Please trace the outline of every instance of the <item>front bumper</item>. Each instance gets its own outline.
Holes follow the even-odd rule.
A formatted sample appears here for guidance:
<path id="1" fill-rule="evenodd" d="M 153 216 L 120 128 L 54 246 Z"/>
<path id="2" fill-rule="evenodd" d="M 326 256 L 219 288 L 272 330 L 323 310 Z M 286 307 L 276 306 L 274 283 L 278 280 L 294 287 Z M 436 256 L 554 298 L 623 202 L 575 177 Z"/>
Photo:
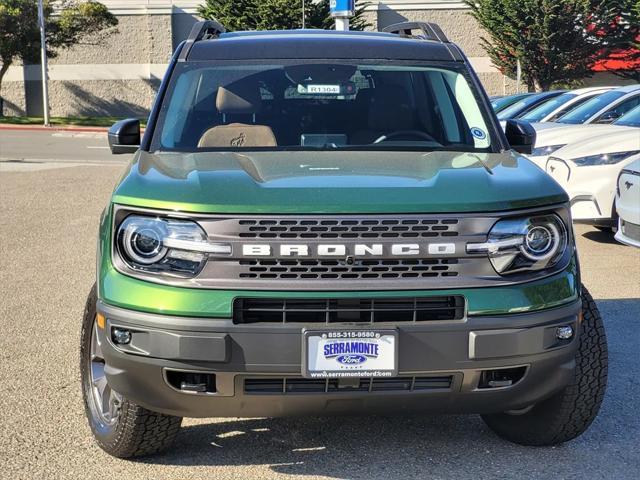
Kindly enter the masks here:
<path id="1" fill-rule="evenodd" d="M 620 163 L 607 165 L 578 166 L 570 160 L 564 160 L 551 156 L 546 163 L 546 171 L 551 176 L 565 189 L 570 198 L 572 218 L 574 222 L 606 227 L 613 227 L 617 226 L 615 218 L 615 204 L 616 182 L 621 169 L 628 164 L 629 159 Z"/>
<path id="2" fill-rule="evenodd" d="M 619 242 L 623 244 L 635 247 L 640 248 L 640 224 L 634 224 L 620 218 L 618 224 L 618 229 L 614 238 Z"/>
<path id="3" fill-rule="evenodd" d="M 122 309 L 98 302 L 98 312 L 107 317 L 106 328 L 99 331 L 106 363 L 105 373 L 111 386 L 132 401 L 154 411 L 188 417 L 239 416 L 275 416 L 329 413 L 395 413 L 412 410 L 465 413 L 489 413 L 523 408 L 546 398 L 563 388 L 572 379 L 577 339 L 559 342 L 554 334 L 558 326 L 572 325 L 579 332 L 580 300 L 563 306 L 531 313 L 489 316 L 468 316 L 463 321 L 406 323 L 398 324 L 399 376 L 411 384 L 411 388 L 356 391 L 347 384 L 315 393 L 288 393 L 286 387 L 281 391 L 255 394 L 246 392 L 245 380 L 274 379 L 295 382 L 301 379 L 302 329 L 320 327 L 373 328 L 351 324 L 309 325 L 293 324 L 262 324 L 236 325 L 229 319 L 165 316 Z M 185 393 L 171 386 L 167 380 L 168 371 L 215 373 L 215 393 Z M 512 386 L 483 389 L 478 388 L 483 371 L 511 367 L 525 367 L 523 377 Z M 133 332 L 132 345 L 115 347 L 108 333 L 115 327 L 127 328 Z M 416 378 L 450 378 L 449 384 L 436 383 L 436 388 L 414 389 Z M 390 324 L 376 324 L 374 328 L 388 328 Z"/>

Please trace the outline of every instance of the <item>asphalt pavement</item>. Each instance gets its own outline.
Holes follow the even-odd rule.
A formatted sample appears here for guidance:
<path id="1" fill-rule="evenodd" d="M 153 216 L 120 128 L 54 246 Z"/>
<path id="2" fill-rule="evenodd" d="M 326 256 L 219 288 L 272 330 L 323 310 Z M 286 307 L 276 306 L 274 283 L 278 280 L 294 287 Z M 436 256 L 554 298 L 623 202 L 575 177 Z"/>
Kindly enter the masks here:
<path id="1" fill-rule="evenodd" d="M 94 164 L 99 163 L 116 164 L 126 162 L 130 159 L 132 155 L 112 155 L 109 149 L 105 132 L 52 130 L 5 130 L 0 127 L 0 162 L 27 163 L 44 163 L 59 162 L 70 163 L 77 162 Z"/>
<path id="2" fill-rule="evenodd" d="M 609 387 L 600 416 L 582 437 L 556 448 L 533 448 L 514 445 L 497 438 L 477 416 L 352 417 L 279 419 L 186 419 L 174 448 L 163 455 L 133 461 L 117 460 L 106 455 L 94 444 L 84 416 L 80 392 L 78 360 L 80 325 L 84 301 L 94 279 L 95 245 L 99 215 L 124 167 L 122 157 L 109 157 L 106 150 L 84 147 L 105 145 L 103 137 L 46 137 L 52 133 L 19 135 L 0 131 L 0 478 L 13 479 L 268 479 L 275 478 L 374 479 L 636 479 L 640 470 L 640 370 L 638 348 L 640 341 L 640 250 L 617 244 L 609 235 L 581 225 L 576 229 L 584 282 L 596 299 L 607 328 L 610 352 Z"/>

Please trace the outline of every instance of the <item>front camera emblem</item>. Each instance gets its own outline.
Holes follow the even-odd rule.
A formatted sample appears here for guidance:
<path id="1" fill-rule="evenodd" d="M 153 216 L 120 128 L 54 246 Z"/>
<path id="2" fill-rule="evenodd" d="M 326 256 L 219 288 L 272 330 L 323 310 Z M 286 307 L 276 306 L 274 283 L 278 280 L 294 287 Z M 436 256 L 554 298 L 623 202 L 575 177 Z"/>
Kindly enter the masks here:
<path id="1" fill-rule="evenodd" d="M 626 189 L 629 190 L 633 185 L 634 184 L 628 181 L 626 181 L 625 184 Z"/>

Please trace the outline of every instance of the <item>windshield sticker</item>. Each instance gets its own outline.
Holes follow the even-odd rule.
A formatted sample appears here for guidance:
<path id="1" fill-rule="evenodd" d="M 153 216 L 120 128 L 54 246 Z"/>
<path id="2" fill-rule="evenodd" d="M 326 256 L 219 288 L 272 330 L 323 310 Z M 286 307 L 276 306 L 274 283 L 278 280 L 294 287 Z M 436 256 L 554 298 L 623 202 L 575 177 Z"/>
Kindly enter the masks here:
<path id="1" fill-rule="evenodd" d="M 472 127 L 471 129 L 471 133 L 474 137 L 482 140 L 486 139 L 486 135 L 485 131 L 477 127 Z"/>

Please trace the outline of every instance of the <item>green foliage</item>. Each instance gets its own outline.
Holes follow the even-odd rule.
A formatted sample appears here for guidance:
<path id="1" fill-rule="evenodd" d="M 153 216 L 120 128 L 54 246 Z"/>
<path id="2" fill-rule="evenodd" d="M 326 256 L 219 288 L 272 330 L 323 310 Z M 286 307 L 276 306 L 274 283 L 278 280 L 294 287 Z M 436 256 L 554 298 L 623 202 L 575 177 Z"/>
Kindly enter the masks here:
<path id="1" fill-rule="evenodd" d="M 496 66 L 509 77 L 515 78 L 517 58 L 521 62 L 524 81 L 531 91 L 547 89 L 556 84 L 566 84 L 591 76 L 593 67 L 596 62 L 610 55 L 613 50 L 628 48 L 640 32 L 640 24 L 634 8 L 640 13 L 640 0 L 464 0 L 471 10 L 471 14 L 488 33 L 490 38 L 482 38 L 481 43 Z"/>
<path id="2" fill-rule="evenodd" d="M 111 14 L 104 5 L 96 1 L 62 0 L 55 2 L 51 0 L 44 0 L 45 29 L 47 37 L 47 57 L 55 57 L 57 50 L 69 47 L 87 39 L 92 43 L 90 37 L 100 32 L 100 38 L 104 37 L 106 29 L 113 29 L 118 23 L 116 17 Z M 40 35 L 38 19 L 38 0 L 0 0 L 0 62 L 0 88 L 2 83 L 2 79 L 9 67 L 15 60 L 20 59 L 27 63 L 38 62 L 40 55 Z M 58 14 L 54 16 L 54 5 Z"/>
<path id="3" fill-rule="evenodd" d="M 298 29 L 302 27 L 302 0 L 207 0 L 198 9 L 199 15 L 206 19 L 215 19 L 224 25 L 228 31 L 249 30 L 269 30 Z M 311 0 L 305 0 L 305 6 L 306 28 L 313 28 L 328 29 L 333 27 L 333 20 L 329 14 L 329 0 L 322 0 L 316 3 Z M 350 23 L 352 30 L 363 30 L 371 26 L 364 17 L 364 10 L 369 2 L 359 3 L 355 14 Z"/>

